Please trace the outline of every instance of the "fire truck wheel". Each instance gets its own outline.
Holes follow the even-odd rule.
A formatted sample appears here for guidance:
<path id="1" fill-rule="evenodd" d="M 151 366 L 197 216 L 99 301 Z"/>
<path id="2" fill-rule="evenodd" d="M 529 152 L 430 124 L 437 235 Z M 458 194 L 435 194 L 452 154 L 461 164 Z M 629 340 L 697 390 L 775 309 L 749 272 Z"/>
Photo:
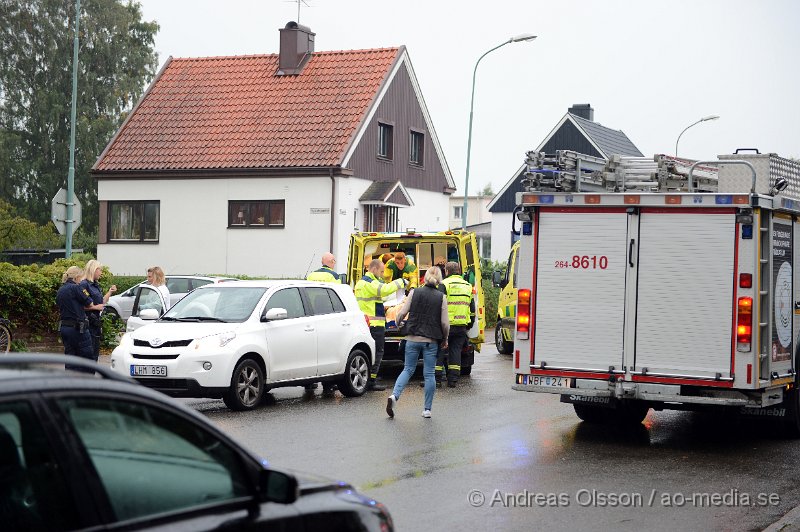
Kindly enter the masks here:
<path id="1" fill-rule="evenodd" d="M 786 408 L 786 415 L 783 420 L 783 430 L 785 437 L 794 439 L 800 438 L 800 395 L 797 386 L 786 394 L 784 401 Z"/>
<path id="2" fill-rule="evenodd" d="M 508 342 L 504 340 L 502 332 L 501 320 L 499 318 L 495 327 L 495 343 L 498 353 L 503 354 L 511 354 L 513 350 L 513 342 Z"/>
<path id="3" fill-rule="evenodd" d="M 576 415 L 583 421 L 589 423 L 605 423 L 608 419 L 608 409 L 592 405 L 588 405 L 573 403 L 573 405 Z"/>
<path id="4" fill-rule="evenodd" d="M 649 407 L 646 404 L 635 402 L 620 405 L 615 413 L 615 419 L 618 423 L 626 425 L 638 425 L 645 419 L 649 411 Z"/>

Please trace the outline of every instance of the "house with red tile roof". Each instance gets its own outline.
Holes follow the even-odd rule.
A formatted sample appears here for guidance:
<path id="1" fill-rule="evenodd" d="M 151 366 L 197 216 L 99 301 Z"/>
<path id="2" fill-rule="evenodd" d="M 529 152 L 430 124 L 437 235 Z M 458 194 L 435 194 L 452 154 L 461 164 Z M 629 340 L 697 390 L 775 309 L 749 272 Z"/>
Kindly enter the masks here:
<path id="1" fill-rule="evenodd" d="M 97 179 L 100 210 L 98 258 L 117 274 L 136 274 L 157 263 L 169 273 L 221 273 L 294 278 L 319 267 L 322 253 L 332 251 L 343 264 L 353 231 L 401 231 L 409 227 L 427 230 L 448 229 L 448 197 L 456 190 L 405 47 L 315 52 L 313 31 L 292 21 L 280 30 L 280 53 L 265 55 L 169 59 L 98 159 L 90 172 Z"/>

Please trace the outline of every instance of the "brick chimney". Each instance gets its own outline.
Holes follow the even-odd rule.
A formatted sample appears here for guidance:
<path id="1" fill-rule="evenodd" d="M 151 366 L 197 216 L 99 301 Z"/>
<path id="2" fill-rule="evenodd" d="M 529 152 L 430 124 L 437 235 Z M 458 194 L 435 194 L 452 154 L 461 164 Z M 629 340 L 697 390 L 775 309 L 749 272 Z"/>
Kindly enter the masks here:
<path id="1" fill-rule="evenodd" d="M 311 32 L 310 28 L 299 24 L 293 21 L 289 21 L 284 28 L 279 29 L 280 35 L 279 68 L 276 75 L 296 75 L 300 73 L 310 58 L 314 50 L 314 41 L 315 33 Z"/>
<path id="2" fill-rule="evenodd" d="M 590 104 L 575 104 L 567 110 L 572 114 L 580 117 L 590 121 L 594 121 L 594 111 Z"/>

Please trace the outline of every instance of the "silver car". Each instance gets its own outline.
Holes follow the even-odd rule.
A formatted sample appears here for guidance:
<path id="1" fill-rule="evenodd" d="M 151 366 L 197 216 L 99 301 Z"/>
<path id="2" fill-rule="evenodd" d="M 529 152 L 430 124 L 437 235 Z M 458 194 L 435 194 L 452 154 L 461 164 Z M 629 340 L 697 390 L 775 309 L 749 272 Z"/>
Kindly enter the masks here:
<path id="1" fill-rule="evenodd" d="M 170 293 L 170 306 L 173 305 L 187 294 L 196 288 L 209 284 L 237 280 L 233 278 L 206 276 L 170 275 L 165 278 L 167 287 Z M 123 320 L 127 321 L 131 314 L 136 296 L 138 287 L 147 283 L 143 280 L 142 282 L 117 295 L 110 297 L 105 307 L 104 312 Z"/>

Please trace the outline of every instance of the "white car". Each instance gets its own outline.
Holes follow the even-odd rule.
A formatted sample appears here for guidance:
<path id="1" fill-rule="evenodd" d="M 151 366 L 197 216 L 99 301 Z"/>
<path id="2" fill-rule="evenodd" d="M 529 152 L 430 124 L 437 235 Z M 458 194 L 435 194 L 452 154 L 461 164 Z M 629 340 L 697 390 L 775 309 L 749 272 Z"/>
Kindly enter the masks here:
<path id="1" fill-rule="evenodd" d="M 150 309 L 141 312 L 140 317 L 154 321 L 135 331 L 126 333 L 111 355 L 111 366 L 115 371 L 132 377 L 144 385 L 175 397 L 198 397 L 221 398 L 232 410 L 247 410 L 257 407 L 267 389 L 284 386 L 300 386 L 318 382 L 336 384 L 345 396 L 360 396 L 365 392 L 370 369 L 374 361 L 375 345 L 369 331 L 367 318 L 360 310 L 349 285 L 296 280 L 240 281 L 234 283 L 210 284 L 194 290 L 158 319 L 157 311 Z"/>
<path id="2" fill-rule="evenodd" d="M 171 275 L 165 277 L 165 283 L 170 293 L 169 307 L 173 305 L 187 294 L 196 288 L 207 284 L 234 281 L 238 279 L 226 277 L 184 275 Z M 143 280 L 142 282 L 118 294 L 111 296 L 105 306 L 104 312 L 123 320 L 127 321 L 133 312 L 135 300 L 139 287 L 147 285 L 147 281 Z"/>

